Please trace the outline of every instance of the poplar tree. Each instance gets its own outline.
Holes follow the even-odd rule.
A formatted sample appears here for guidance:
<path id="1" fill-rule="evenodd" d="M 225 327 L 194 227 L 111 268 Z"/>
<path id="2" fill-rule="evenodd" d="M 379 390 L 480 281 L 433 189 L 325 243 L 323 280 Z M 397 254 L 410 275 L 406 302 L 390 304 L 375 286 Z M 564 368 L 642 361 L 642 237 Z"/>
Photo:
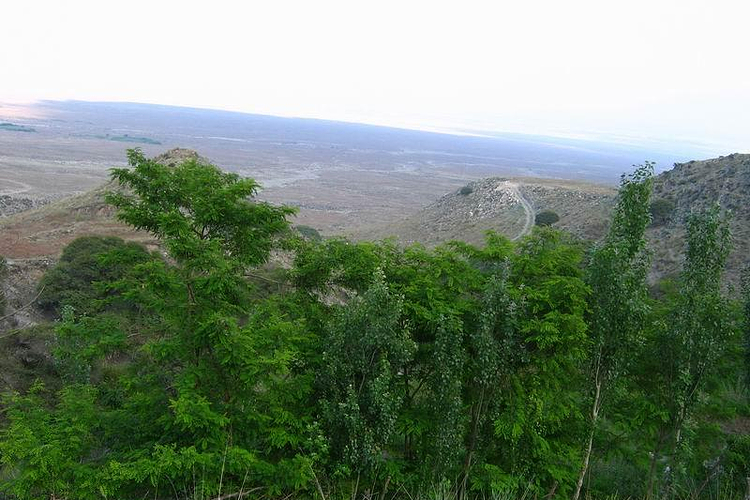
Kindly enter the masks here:
<path id="1" fill-rule="evenodd" d="M 647 312 L 647 288 L 646 279 L 650 263 L 646 246 L 645 231 L 651 220 L 649 202 L 652 190 L 653 163 L 645 162 L 630 175 L 622 177 L 617 202 L 609 230 L 602 244 L 594 249 L 587 271 L 589 284 L 591 288 L 589 331 L 590 340 L 589 363 L 587 373 L 590 404 L 588 411 L 589 434 L 584 447 L 583 457 L 575 490 L 572 499 L 578 500 L 589 467 L 595 435 L 601 419 L 602 406 L 610 389 L 628 369 L 628 360 L 637 346 L 643 329 Z"/>
<path id="2" fill-rule="evenodd" d="M 658 364 L 660 370 L 653 375 L 660 378 L 658 404 L 665 416 L 659 432 L 659 439 L 666 441 L 672 479 L 681 467 L 681 456 L 688 445 L 684 432 L 695 410 L 698 401 L 708 378 L 714 374 L 734 332 L 731 317 L 730 302 L 722 291 L 722 277 L 727 257 L 731 248 L 731 233 L 727 217 L 717 205 L 705 211 L 691 213 L 686 220 L 686 247 L 685 260 L 679 283 L 678 295 L 662 325 L 658 340 L 661 358 Z M 656 457 L 660 447 L 658 442 L 652 457 L 646 494 L 650 495 L 653 489 Z"/>

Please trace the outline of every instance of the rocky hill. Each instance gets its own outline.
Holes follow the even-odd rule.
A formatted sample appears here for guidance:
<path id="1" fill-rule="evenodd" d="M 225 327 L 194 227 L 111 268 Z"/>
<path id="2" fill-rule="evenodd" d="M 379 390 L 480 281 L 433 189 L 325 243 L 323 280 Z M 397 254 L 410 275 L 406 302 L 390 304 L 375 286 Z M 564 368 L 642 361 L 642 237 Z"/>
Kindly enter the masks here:
<path id="1" fill-rule="evenodd" d="M 65 245 L 77 237 L 91 234 L 121 237 L 146 243 L 152 243 L 150 236 L 144 233 L 137 233 L 114 218 L 114 209 L 104 201 L 105 193 L 120 188 L 111 181 L 91 191 L 59 200 L 30 210 L 20 211 L 9 217 L 0 219 L 0 254 L 10 259 L 47 258 L 57 256 Z M 155 157 L 156 161 L 169 166 L 174 166 L 189 159 L 196 159 L 205 163 L 209 161 L 190 150 L 177 148 Z"/>
<path id="2" fill-rule="evenodd" d="M 616 196 L 616 188 L 589 183 L 546 179 L 493 177 L 470 183 L 462 188 L 444 196 L 415 215 L 389 225 L 352 234 L 357 238 L 375 238 L 394 237 L 404 244 L 419 242 L 430 246 L 454 239 L 458 239 L 477 244 L 482 242 L 486 230 L 494 230 L 514 240 L 530 232 L 535 222 L 536 215 L 543 211 L 553 211 L 560 219 L 554 225 L 585 239 L 597 239 L 604 234 L 607 216 Z"/>
<path id="3" fill-rule="evenodd" d="M 485 231 L 492 229 L 514 240 L 527 233 L 536 214 L 550 209 L 560 217 L 554 226 L 586 239 L 595 240 L 605 235 L 607 221 L 616 198 L 616 190 L 611 187 L 587 183 L 544 179 L 514 178 L 487 178 L 470 184 L 444 196 L 418 213 L 389 225 L 352 233 L 352 237 L 364 239 L 392 237 L 405 244 L 419 242 L 429 246 L 455 239 L 481 244 Z M 731 226 L 734 237 L 734 249 L 729 258 L 727 268 L 727 282 L 737 285 L 742 268 L 750 263 L 750 154 L 733 154 L 715 159 L 675 164 L 674 168 L 657 176 L 654 183 L 653 202 L 654 220 L 647 233 L 653 255 L 652 281 L 679 275 L 684 247 L 684 220 L 691 211 L 707 208 L 717 203 L 732 214 Z"/>
<path id="4" fill-rule="evenodd" d="M 156 248 L 156 241 L 147 233 L 135 231 L 116 220 L 113 208 L 105 202 L 105 192 L 121 189 L 115 182 L 111 182 L 91 191 L 52 202 L 42 206 L 22 211 L 0 219 L 0 255 L 7 259 L 8 272 L 0 285 L 7 299 L 8 309 L 14 313 L 0 321 L 0 331 L 7 328 L 26 327 L 39 322 L 41 313 L 29 305 L 33 303 L 37 292 L 37 283 L 46 270 L 55 263 L 63 248 L 77 237 L 89 235 L 115 236 L 140 242 L 151 248 Z M 173 166 L 188 159 L 208 162 L 194 151 L 182 149 L 174 149 L 154 158 L 165 165 Z M 12 206 L 17 207 L 20 202 L 14 201 Z"/>
<path id="5" fill-rule="evenodd" d="M 659 175 L 655 181 L 653 199 L 661 208 L 649 231 L 649 238 L 654 254 L 654 266 L 652 278 L 675 276 L 679 273 L 684 242 L 683 224 L 686 216 L 692 211 L 708 208 L 717 203 L 731 214 L 731 226 L 734 242 L 727 266 L 728 283 L 737 285 L 741 271 L 750 261 L 750 154 L 733 154 L 713 159 L 676 164 L 673 169 Z"/>

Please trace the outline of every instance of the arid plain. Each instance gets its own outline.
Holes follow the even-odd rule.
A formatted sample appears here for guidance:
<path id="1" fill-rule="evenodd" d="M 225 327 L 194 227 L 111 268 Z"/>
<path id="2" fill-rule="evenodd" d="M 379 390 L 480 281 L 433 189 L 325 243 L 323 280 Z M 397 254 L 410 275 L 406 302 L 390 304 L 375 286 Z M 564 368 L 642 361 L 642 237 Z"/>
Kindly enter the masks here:
<path id="1" fill-rule="evenodd" d="M 126 148 L 141 147 L 147 155 L 156 155 L 175 147 L 191 148 L 222 168 L 258 180 L 263 187 L 258 197 L 272 202 L 288 204 L 300 208 L 295 223 L 313 226 L 325 235 L 347 234 L 385 225 L 414 214 L 443 195 L 477 179 L 500 175 L 584 180 L 614 186 L 621 173 L 644 159 L 660 160 L 663 165 L 683 159 L 603 144 L 530 136 L 479 137 L 442 134 L 328 121 L 272 117 L 219 111 L 151 105 L 73 102 L 43 102 L 27 106 L 0 105 L 0 122 L 23 126 L 29 131 L 0 130 L 0 215 L 5 215 L 96 188 L 107 181 L 110 168 L 126 165 Z"/>

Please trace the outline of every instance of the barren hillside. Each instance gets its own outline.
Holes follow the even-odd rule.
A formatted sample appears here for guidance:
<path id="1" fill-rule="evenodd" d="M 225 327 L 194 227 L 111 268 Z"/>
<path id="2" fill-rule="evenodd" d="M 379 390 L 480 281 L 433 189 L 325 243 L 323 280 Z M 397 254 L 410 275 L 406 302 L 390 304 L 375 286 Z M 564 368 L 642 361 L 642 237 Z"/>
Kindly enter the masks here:
<path id="1" fill-rule="evenodd" d="M 514 240 L 528 231 L 529 211 L 534 215 L 546 210 L 554 211 L 561 218 L 554 226 L 585 239 L 596 240 L 604 235 L 607 221 L 616 197 L 616 190 L 611 187 L 581 182 L 542 179 L 493 177 L 470 183 L 463 188 L 445 195 L 418 213 L 388 225 L 350 233 L 354 238 L 363 239 L 394 237 L 403 244 L 418 242 L 431 246 L 455 239 L 476 243 L 482 242 L 485 231 L 495 230 Z M 679 274 L 684 246 L 684 218 L 693 210 L 705 209 L 717 203 L 731 214 L 731 226 L 734 238 L 734 249 L 728 260 L 727 282 L 737 285 L 742 268 L 750 262 L 750 154 L 733 154 L 715 159 L 676 164 L 673 169 L 656 176 L 654 184 L 653 201 L 658 210 L 647 233 L 653 253 L 652 282 L 665 277 L 674 277 Z"/>
<path id="2" fill-rule="evenodd" d="M 482 243 L 486 230 L 494 230 L 512 239 L 516 239 L 531 231 L 537 213 L 546 210 L 554 211 L 561 219 L 554 225 L 586 239 L 596 239 L 604 233 L 606 218 L 617 191 L 612 187 L 581 182 L 543 179 L 493 177 L 470 183 L 462 188 L 444 196 L 415 215 L 385 226 L 352 234 L 357 238 L 381 238 L 393 236 L 403 243 L 421 242 L 427 245 L 434 245 L 455 239 L 476 243 Z"/>
<path id="3" fill-rule="evenodd" d="M 683 222 L 690 211 L 708 208 L 716 203 L 731 213 L 731 226 L 734 242 L 734 248 L 728 259 L 727 276 L 729 282 L 736 285 L 741 271 L 750 261 L 748 257 L 750 250 L 750 154 L 732 154 L 727 156 L 701 161 L 694 161 L 678 164 L 671 170 L 663 173 L 656 178 L 653 197 L 655 201 L 664 200 L 665 213 L 662 220 L 655 220 L 649 231 L 649 237 L 654 253 L 654 266 L 652 278 L 677 275 L 680 269 L 684 240 Z"/>
<path id="4" fill-rule="evenodd" d="M 23 259 L 45 257 L 56 257 L 65 245 L 77 237 L 87 235 L 97 235 L 116 236 L 131 240 L 136 240 L 148 244 L 153 242 L 150 236 L 144 233 L 138 233 L 117 221 L 114 216 L 114 209 L 104 201 L 105 192 L 119 188 L 110 181 L 101 187 L 29 210 L 19 212 L 12 216 L 0 220 L 0 254 L 11 259 Z M 169 167 L 190 159 L 195 159 L 207 163 L 207 159 L 200 157 L 195 151 L 183 149 L 174 149 L 154 158 Z"/>

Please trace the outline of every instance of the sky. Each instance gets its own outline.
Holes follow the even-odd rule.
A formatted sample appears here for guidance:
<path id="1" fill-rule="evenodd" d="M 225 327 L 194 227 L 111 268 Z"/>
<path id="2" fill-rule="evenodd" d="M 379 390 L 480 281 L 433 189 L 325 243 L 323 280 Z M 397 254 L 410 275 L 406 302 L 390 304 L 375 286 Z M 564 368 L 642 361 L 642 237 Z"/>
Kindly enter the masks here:
<path id="1" fill-rule="evenodd" d="M 320 118 L 463 133 L 512 132 L 658 144 L 665 149 L 694 148 L 723 154 L 750 151 L 750 38 L 747 30 L 750 0 L 463 0 L 287 1 L 164 0 L 88 1 L 1 0 L 0 11 L 0 102 L 29 102 L 43 99 L 140 102 L 223 109 L 273 115 Z"/>

